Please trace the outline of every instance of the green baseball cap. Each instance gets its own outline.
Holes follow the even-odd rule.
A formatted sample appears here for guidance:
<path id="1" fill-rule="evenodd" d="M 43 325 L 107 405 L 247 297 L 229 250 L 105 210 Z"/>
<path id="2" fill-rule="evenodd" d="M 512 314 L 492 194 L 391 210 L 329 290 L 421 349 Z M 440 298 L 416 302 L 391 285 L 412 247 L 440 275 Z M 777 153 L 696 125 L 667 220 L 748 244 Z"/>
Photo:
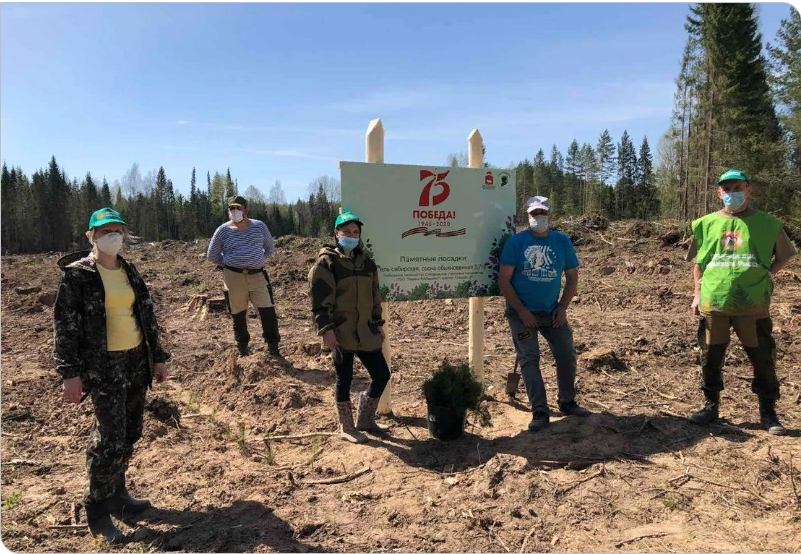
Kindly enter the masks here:
<path id="1" fill-rule="evenodd" d="M 339 228 L 339 227 L 348 223 L 355 222 L 361 227 L 363 224 L 360 220 L 356 214 L 351 211 L 343 211 L 337 218 L 335 222 L 335 228 Z"/>
<path id="2" fill-rule="evenodd" d="M 111 223 L 118 223 L 123 225 L 127 225 L 119 213 L 111 208 L 103 208 L 96 211 L 91 215 L 89 226 L 89 230 Z"/>
<path id="3" fill-rule="evenodd" d="M 247 201 L 244 197 L 240 196 L 233 196 L 235 197 L 230 197 L 228 200 L 228 206 L 237 205 L 247 208 Z"/>
<path id="4" fill-rule="evenodd" d="M 735 169 L 730 169 L 722 174 L 718 180 L 717 184 L 719 185 L 725 181 L 736 180 L 740 180 L 748 182 L 749 180 L 748 176 L 743 172 L 739 170 Z"/>

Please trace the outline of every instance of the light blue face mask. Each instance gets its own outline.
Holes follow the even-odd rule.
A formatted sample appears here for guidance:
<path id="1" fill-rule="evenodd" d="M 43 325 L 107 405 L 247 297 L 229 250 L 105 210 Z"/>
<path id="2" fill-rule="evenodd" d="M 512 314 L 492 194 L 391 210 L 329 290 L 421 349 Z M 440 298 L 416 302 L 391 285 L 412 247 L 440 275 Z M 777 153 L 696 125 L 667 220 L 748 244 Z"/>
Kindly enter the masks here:
<path id="1" fill-rule="evenodd" d="M 724 205 L 728 208 L 734 209 L 735 210 L 740 208 L 744 204 L 746 199 L 744 191 L 738 191 L 740 192 L 724 193 L 723 198 Z"/>
<path id="2" fill-rule="evenodd" d="M 357 247 L 360 239 L 356 238 L 344 237 L 339 238 L 338 241 L 342 248 L 347 251 L 351 251 Z"/>

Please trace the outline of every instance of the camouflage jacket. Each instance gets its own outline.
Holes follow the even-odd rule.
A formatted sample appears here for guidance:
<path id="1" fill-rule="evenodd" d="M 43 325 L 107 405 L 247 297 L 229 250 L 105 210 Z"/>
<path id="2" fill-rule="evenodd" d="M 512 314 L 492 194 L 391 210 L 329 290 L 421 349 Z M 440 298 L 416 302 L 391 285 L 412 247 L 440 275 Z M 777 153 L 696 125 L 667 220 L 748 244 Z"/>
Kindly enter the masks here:
<path id="1" fill-rule="evenodd" d="M 379 327 L 383 325 L 378 273 L 378 269 L 374 261 L 366 256 L 360 248 L 356 250 L 354 258 L 345 255 L 340 247 L 328 246 L 320 250 L 317 261 L 310 270 L 309 275 L 310 297 L 314 322 L 319 336 L 334 328 L 339 343 L 345 351 L 373 351 L 381 349 L 383 343 Z"/>
<path id="2" fill-rule="evenodd" d="M 108 366 L 105 295 L 102 279 L 96 268 L 96 260 L 90 251 L 80 251 L 65 256 L 57 262 L 63 273 L 54 308 L 54 357 L 58 365 L 57 370 L 64 379 L 80 376 L 85 390 L 90 390 L 103 380 L 103 376 Z M 154 364 L 167 361 L 170 355 L 162 349 L 159 339 L 159 331 L 150 294 L 143 280 L 134 265 L 119 257 L 122 267 L 127 274 L 135 296 L 134 312 L 142 332 L 152 378 L 154 371 Z"/>

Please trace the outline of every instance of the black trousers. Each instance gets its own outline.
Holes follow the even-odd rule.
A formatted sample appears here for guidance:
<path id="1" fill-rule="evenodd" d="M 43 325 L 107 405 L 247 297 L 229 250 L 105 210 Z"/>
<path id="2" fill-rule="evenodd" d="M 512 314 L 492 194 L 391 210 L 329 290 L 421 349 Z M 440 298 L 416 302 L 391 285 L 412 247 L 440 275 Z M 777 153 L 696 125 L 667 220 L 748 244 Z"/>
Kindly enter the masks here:
<path id="1" fill-rule="evenodd" d="M 703 378 L 702 388 L 707 394 L 718 395 L 724 388 L 722 370 L 729 341 L 730 329 L 734 327 L 752 364 L 754 377 L 752 381 L 751 390 L 759 397 L 767 400 L 778 399 L 780 395 L 780 387 L 775 368 L 776 344 L 772 336 L 772 320 L 768 317 L 758 319 L 740 316 L 722 316 L 716 315 L 701 318 L 698 330 L 698 340 Z"/>
<path id="2" fill-rule="evenodd" d="M 372 380 L 371 384 L 367 391 L 370 398 L 379 398 L 383 392 L 390 378 L 390 371 L 382 350 L 370 351 L 343 352 L 342 360 L 340 364 L 335 363 L 336 377 L 336 384 L 335 393 L 337 402 L 344 402 L 350 400 L 350 392 L 353 374 L 354 356 L 358 356 L 368 372 Z"/>

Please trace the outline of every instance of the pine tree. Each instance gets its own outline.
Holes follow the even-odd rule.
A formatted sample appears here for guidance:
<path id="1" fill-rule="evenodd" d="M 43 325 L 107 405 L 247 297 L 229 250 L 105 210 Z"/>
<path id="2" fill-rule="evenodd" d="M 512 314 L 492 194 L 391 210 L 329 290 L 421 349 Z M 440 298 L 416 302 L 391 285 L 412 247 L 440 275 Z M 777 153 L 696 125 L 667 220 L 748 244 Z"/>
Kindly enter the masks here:
<path id="1" fill-rule="evenodd" d="M 640 154 L 637 163 L 636 186 L 636 205 L 637 205 L 635 217 L 647 220 L 655 216 L 659 211 L 658 199 L 654 187 L 653 160 L 649 145 L 646 137 L 644 137 L 640 149 Z"/>
<path id="2" fill-rule="evenodd" d="M 578 174 L 580 152 L 577 140 L 574 138 L 568 149 L 565 161 L 565 166 L 564 185 L 566 193 L 566 213 L 571 214 L 575 214 L 580 213 L 581 207 L 581 196 Z"/>
<path id="3" fill-rule="evenodd" d="M 695 180 L 694 191 L 696 201 L 703 199 L 703 210 L 708 212 L 715 201 L 716 176 L 728 167 L 738 167 L 750 175 L 754 186 L 754 202 L 769 210 L 787 206 L 790 192 L 782 183 L 782 146 L 776 114 L 767 80 L 766 61 L 761 51 L 761 40 L 754 4 L 698 4 L 692 7 L 686 26 L 691 38 L 695 91 L 694 138 L 689 147 L 697 153 L 690 162 L 690 178 Z"/>
<path id="4" fill-rule="evenodd" d="M 16 253 L 20 250 L 16 240 L 17 227 L 18 223 L 13 212 L 15 206 L 19 204 L 20 200 L 17 193 L 16 174 L 13 180 L 5 161 L 2 167 L 2 178 L 0 188 L 0 240 L 3 254 Z"/>
<path id="5" fill-rule="evenodd" d="M 99 200 L 101 207 L 109 207 L 112 205 L 111 194 L 110 188 L 105 176 L 104 176 L 100 194 L 100 198 Z"/>
<path id="6" fill-rule="evenodd" d="M 233 181 L 231 177 L 230 169 L 228 167 L 225 180 L 225 190 L 224 195 L 226 199 L 232 197 L 236 195 L 236 189 Z"/>

